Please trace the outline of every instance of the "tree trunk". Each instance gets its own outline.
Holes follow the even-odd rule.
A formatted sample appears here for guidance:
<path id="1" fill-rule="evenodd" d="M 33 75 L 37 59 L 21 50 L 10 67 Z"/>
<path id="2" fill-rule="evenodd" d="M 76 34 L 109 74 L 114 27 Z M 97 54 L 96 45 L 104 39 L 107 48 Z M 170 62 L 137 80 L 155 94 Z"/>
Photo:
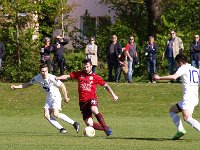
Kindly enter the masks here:
<path id="1" fill-rule="evenodd" d="M 148 28 L 147 35 L 150 36 L 155 36 L 159 31 L 159 27 L 161 23 L 161 17 L 162 11 L 161 4 L 162 0 L 145 0 L 146 6 L 147 6 L 148 16 Z"/>

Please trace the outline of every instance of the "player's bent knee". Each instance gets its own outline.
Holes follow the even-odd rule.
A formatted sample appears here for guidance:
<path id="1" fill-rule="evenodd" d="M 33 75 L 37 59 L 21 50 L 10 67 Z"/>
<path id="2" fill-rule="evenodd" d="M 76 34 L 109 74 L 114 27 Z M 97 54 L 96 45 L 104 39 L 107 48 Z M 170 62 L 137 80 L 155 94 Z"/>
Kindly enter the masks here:
<path id="1" fill-rule="evenodd" d="M 49 120 L 50 119 L 50 115 L 45 113 L 44 112 L 44 117 Z"/>
<path id="2" fill-rule="evenodd" d="M 97 107 L 96 106 L 92 106 L 91 109 L 92 113 L 95 115 L 97 115 L 99 112 Z"/>
<path id="3" fill-rule="evenodd" d="M 59 117 L 59 112 L 53 112 L 53 116 L 57 118 Z"/>
<path id="4" fill-rule="evenodd" d="M 190 117 L 188 114 L 187 116 L 183 116 L 184 121 L 187 122 Z"/>

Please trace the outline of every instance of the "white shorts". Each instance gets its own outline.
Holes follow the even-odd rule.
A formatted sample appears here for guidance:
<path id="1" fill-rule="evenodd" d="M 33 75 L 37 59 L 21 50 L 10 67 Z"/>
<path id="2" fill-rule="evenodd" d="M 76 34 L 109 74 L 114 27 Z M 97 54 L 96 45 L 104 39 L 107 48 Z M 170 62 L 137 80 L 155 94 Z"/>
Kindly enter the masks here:
<path id="1" fill-rule="evenodd" d="M 61 107 L 61 102 L 62 100 L 60 96 L 55 97 L 57 96 L 52 97 L 54 98 L 47 98 L 46 101 L 44 108 L 50 109 L 57 108 L 58 110 L 62 110 Z"/>
<path id="2" fill-rule="evenodd" d="M 187 110 L 192 114 L 194 110 L 195 106 L 199 105 L 198 104 L 198 100 L 199 102 L 198 98 L 198 94 L 192 94 L 194 95 L 189 94 L 185 94 L 183 97 L 183 101 L 182 99 L 179 103 L 178 101 L 178 106 L 182 109 L 186 109 Z"/>

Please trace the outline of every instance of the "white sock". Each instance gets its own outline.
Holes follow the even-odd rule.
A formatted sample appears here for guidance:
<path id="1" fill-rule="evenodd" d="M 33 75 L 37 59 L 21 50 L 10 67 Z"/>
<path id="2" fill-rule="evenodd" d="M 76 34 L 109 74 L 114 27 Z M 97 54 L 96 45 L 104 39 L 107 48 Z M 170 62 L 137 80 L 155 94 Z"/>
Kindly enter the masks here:
<path id="1" fill-rule="evenodd" d="M 200 123 L 196 120 L 191 117 L 190 117 L 185 121 L 188 123 L 195 129 L 200 132 Z"/>
<path id="2" fill-rule="evenodd" d="M 184 128 L 181 120 L 177 113 L 172 112 L 168 113 L 170 114 L 170 116 L 172 119 L 178 130 L 179 131 L 185 131 L 185 129 Z"/>
<path id="3" fill-rule="evenodd" d="M 50 119 L 47 119 L 52 125 L 58 129 L 64 128 L 62 126 L 62 125 L 59 124 L 59 122 L 57 122 L 57 120 L 51 116 L 50 115 Z"/>
<path id="4" fill-rule="evenodd" d="M 68 122 L 68 123 L 73 125 L 74 123 L 74 121 L 66 115 L 62 113 L 59 113 L 58 118 L 64 120 L 62 121 Z"/>

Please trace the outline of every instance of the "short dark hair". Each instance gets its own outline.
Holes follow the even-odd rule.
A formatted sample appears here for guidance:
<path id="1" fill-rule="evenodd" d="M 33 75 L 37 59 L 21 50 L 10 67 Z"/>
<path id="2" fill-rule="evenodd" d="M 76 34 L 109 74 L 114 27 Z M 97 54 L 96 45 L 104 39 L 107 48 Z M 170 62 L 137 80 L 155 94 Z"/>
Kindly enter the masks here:
<path id="1" fill-rule="evenodd" d="M 91 59 L 85 59 L 81 62 L 84 64 L 90 63 L 92 65 Z"/>
<path id="2" fill-rule="evenodd" d="M 186 56 L 183 54 L 178 54 L 175 58 L 175 59 L 178 63 L 183 62 L 181 63 L 186 63 L 187 61 L 187 56 Z"/>
<path id="3" fill-rule="evenodd" d="M 43 63 L 41 64 L 40 65 L 40 71 L 42 68 L 46 68 L 47 67 L 48 68 L 47 64 Z"/>

